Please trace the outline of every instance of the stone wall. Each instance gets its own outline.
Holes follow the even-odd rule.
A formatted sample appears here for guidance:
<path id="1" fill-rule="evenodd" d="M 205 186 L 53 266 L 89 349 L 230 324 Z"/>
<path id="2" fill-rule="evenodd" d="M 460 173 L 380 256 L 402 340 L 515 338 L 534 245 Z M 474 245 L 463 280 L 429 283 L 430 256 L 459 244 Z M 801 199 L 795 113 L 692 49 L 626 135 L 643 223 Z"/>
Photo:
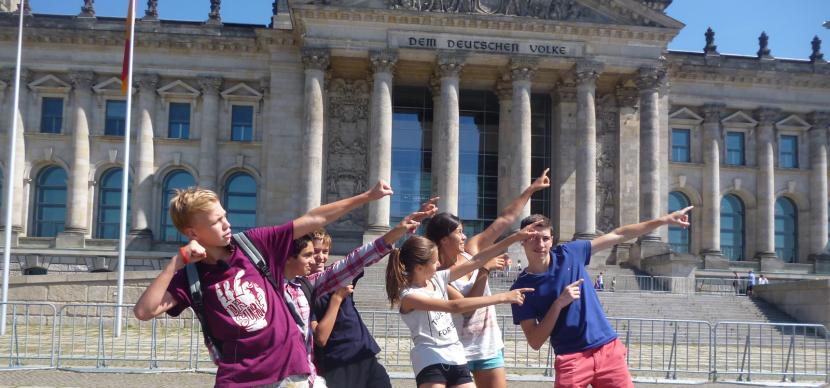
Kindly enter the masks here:
<path id="1" fill-rule="evenodd" d="M 821 279 L 779 283 L 774 283 L 755 287 L 754 291 L 755 295 L 774 305 L 779 309 L 787 313 L 800 322 L 822 324 L 826 327 L 830 327 L 830 279 Z"/>
<path id="2" fill-rule="evenodd" d="M 116 297 L 117 273 L 88 273 L 56 274 L 36 276 L 19 276 L 11 277 L 9 281 L 9 301 L 36 302 L 47 302 L 55 304 L 57 309 L 66 304 L 85 304 L 116 303 Z M 158 271 L 125 271 L 123 304 L 134 304 L 138 299 L 145 288 L 158 275 Z"/>

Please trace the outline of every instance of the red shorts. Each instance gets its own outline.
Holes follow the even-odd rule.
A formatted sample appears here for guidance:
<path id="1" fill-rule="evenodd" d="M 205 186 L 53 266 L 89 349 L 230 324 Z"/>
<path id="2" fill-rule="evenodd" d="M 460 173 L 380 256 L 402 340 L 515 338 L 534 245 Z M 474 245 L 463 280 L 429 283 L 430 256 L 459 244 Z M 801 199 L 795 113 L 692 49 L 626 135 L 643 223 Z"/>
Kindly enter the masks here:
<path id="1" fill-rule="evenodd" d="M 556 356 L 554 365 L 556 373 L 555 388 L 568 388 L 573 387 L 584 388 L 590 385 L 594 388 L 630 388 L 634 387 L 626 362 L 626 348 L 618 338 L 600 347 L 579 352 Z"/>

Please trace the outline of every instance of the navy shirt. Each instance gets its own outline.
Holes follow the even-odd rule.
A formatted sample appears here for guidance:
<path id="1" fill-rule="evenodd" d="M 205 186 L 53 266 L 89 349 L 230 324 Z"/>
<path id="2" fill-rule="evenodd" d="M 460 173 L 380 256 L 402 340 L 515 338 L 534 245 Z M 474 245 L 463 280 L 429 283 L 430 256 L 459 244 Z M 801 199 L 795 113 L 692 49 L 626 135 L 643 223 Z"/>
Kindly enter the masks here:
<path id="1" fill-rule="evenodd" d="M 380 348 L 363 322 L 355 306 L 352 295 L 348 295 L 341 303 L 334 326 L 325 347 L 315 347 L 315 359 L 319 367 L 322 368 L 323 374 L 332 369 L 348 365 L 375 355 L 380 352 Z M 328 308 L 332 294 L 328 294 L 319 298 L 314 307 L 316 316 L 321 320 Z M 363 275 L 362 271 L 353 281 L 354 286 Z"/>
<path id="2" fill-rule="evenodd" d="M 557 246 L 551 252 L 550 265 L 546 272 L 537 274 L 529 273 L 525 269 L 510 288 L 535 288 L 534 292 L 525 294 L 526 298 L 523 305 L 511 304 L 514 324 L 519 325 L 521 321 L 532 319 L 542 321 L 549 309 L 565 287 L 581 278 L 585 281 L 580 288 L 581 297 L 562 310 L 551 334 L 550 340 L 556 354 L 567 354 L 597 348 L 617 338 L 617 334 L 607 320 L 596 292 L 591 285 L 591 279 L 585 268 L 591 258 L 591 243 L 587 240 L 578 240 Z"/>

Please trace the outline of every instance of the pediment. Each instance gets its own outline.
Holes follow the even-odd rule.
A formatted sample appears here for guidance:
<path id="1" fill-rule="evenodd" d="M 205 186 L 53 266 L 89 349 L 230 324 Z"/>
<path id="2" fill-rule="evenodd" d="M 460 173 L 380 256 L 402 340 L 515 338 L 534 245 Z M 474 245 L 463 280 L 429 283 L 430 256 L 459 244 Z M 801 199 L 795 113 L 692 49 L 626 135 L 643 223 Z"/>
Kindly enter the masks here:
<path id="1" fill-rule="evenodd" d="M 156 90 L 161 96 L 166 97 L 195 98 L 201 94 L 198 90 L 181 80 L 176 80 L 165 85 Z"/>
<path id="2" fill-rule="evenodd" d="M 93 86 L 93 91 L 98 94 L 112 95 L 116 93 L 120 95 L 122 92 L 121 88 L 122 84 L 121 79 L 117 77 L 111 77 Z M 137 89 L 132 88 L 131 92 L 134 93 Z"/>
<path id="3" fill-rule="evenodd" d="M 780 121 L 776 122 L 775 124 L 778 129 L 785 130 L 791 130 L 802 131 L 807 130 L 812 126 L 804 120 L 798 116 L 793 114 Z"/>
<path id="4" fill-rule="evenodd" d="M 672 122 L 677 122 L 685 124 L 698 125 L 702 123 L 705 120 L 689 108 L 684 107 L 674 112 L 669 115 L 669 120 Z"/>
<path id="5" fill-rule="evenodd" d="M 51 74 L 48 74 L 34 81 L 29 83 L 28 86 L 33 90 L 41 92 L 64 93 L 68 93 L 71 89 L 71 85 L 57 77 Z"/>
<path id="6" fill-rule="evenodd" d="M 721 120 L 721 124 L 725 127 L 753 128 L 759 123 L 749 115 L 741 111 L 739 111 L 732 114 Z"/>
<path id="7" fill-rule="evenodd" d="M 263 95 L 259 92 L 244 83 L 239 83 L 221 92 L 221 95 L 226 99 L 231 98 L 251 100 L 260 100 Z"/>

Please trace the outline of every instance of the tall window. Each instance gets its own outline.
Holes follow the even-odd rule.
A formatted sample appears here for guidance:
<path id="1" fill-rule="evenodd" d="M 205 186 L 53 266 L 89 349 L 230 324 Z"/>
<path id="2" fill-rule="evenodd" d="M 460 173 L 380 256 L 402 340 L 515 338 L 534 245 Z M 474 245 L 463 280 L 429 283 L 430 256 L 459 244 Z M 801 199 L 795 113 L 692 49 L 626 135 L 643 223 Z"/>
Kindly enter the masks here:
<path id="1" fill-rule="evenodd" d="M 44 97 L 42 100 L 41 117 L 41 122 L 40 129 L 41 133 L 61 133 L 63 117 L 63 98 Z"/>
<path id="2" fill-rule="evenodd" d="M 163 241 L 184 242 L 188 241 L 187 237 L 180 234 L 173 223 L 169 213 L 169 202 L 175 194 L 175 189 L 185 189 L 189 187 L 195 186 L 195 179 L 191 174 L 183 170 L 176 170 L 168 174 L 165 179 L 163 184 L 162 199 L 162 212 L 161 217 L 162 221 L 161 228 L 161 238 Z"/>
<path id="3" fill-rule="evenodd" d="M 395 194 L 390 199 L 390 221 L 393 225 L 405 216 L 419 208 L 421 204 L 430 198 L 431 192 L 431 170 L 433 113 L 432 96 L 427 88 L 396 86 L 393 90 L 393 125 L 392 148 L 392 169 L 391 184 L 395 189 Z"/>
<path id="4" fill-rule="evenodd" d="M 225 190 L 224 203 L 227 213 L 227 217 L 234 232 L 240 232 L 252 228 L 256 226 L 257 194 L 256 182 L 252 176 L 246 173 L 236 173 L 228 179 Z"/>
<path id="5" fill-rule="evenodd" d="M 125 132 L 126 108 L 126 102 L 121 100 L 106 100 L 106 111 L 105 134 L 108 135 L 123 136 Z"/>
<path id="6" fill-rule="evenodd" d="M 745 245 L 744 238 L 745 233 L 744 228 L 744 206 L 741 200 L 737 196 L 729 194 L 723 197 L 721 204 L 721 229 L 720 233 L 721 243 L 721 251 L 730 261 L 743 260 L 744 258 Z"/>
<path id="7" fill-rule="evenodd" d="M 233 105 L 232 108 L 232 117 L 231 140 L 234 141 L 253 141 L 253 106 Z"/>
<path id="8" fill-rule="evenodd" d="M 726 163 L 730 165 L 745 165 L 745 134 L 742 132 L 727 132 L 726 141 L 726 149 L 727 153 L 726 158 Z"/>
<path id="9" fill-rule="evenodd" d="M 190 115 L 191 110 L 190 103 L 170 103 L 169 107 L 168 128 L 168 138 L 177 139 L 189 139 Z"/>
<path id="10" fill-rule="evenodd" d="M 104 239 L 118 239 L 120 230 L 120 216 L 122 189 L 123 170 L 120 168 L 112 168 L 101 175 L 101 183 L 99 187 L 97 215 L 96 230 L 96 237 Z M 130 204 L 130 200 L 127 203 L 127 222 L 128 228 L 131 223 Z M 131 189 L 128 186 L 128 197 Z"/>
<path id="11" fill-rule="evenodd" d="M 672 152 L 671 156 L 673 162 L 681 162 L 686 163 L 690 162 L 690 129 L 672 129 Z"/>
<path id="12" fill-rule="evenodd" d="M 64 230 L 66 211 L 67 187 L 67 175 L 65 170 L 59 167 L 54 166 L 43 169 L 37 176 L 35 194 L 33 235 L 36 237 L 54 237 Z"/>
<path id="13" fill-rule="evenodd" d="M 463 220 L 466 234 L 473 235 L 483 230 L 497 217 L 498 211 L 497 203 L 498 181 L 498 139 L 499 107 L 496 95 L 490 91 L 469 91 L 461 90 L 459 97 L 459 122 L 460 140 L 458 198 L 458 217 Z"/>
<path id="14" fill-rule="evenodd" d="M 780 135 L 779 150 L 779 167 L 784 168 L 798 168 L 798 137 L 789 135 Z"/>
<path id="15" fill-rule="evenodd" d="M 798 218 L 796 205 L 788 198 L 782 197 L 776 200 L 775 207 L 775 247 L 776 255 L 785 262 L 796 262 L 798 257 L 798 239 L 797 226 Z"/>
<path id="16" fill-rule="evenodd" d="M 543 172 L 545 168 L 552 168 L 551 157 L 551 108 L 552 106 L 549 94 L 533 94 L 531 97 L 531 139 L 532 144 L 531 151 L 531 170 L 532 178 L 536 178 Z M 534 194 L 531 199 L 530 206 L 532 214 L 542 214 L 547 216 L 551 216 L 550 201 L 550 190 L 544 190 Z M 552 176 L 552 169 L 549 175 Z"/>
<path id="17" fill-rule="evenodd" d="M 690 229 L 677 226 L 669 226 L 669 243 L 673 251 L 677 253 L 690 253 L 691 239 Z M 688 207 L 691 204 L 686 195 L 680 192 L 671 192 L 669 195 L 669 213 Z"/>

